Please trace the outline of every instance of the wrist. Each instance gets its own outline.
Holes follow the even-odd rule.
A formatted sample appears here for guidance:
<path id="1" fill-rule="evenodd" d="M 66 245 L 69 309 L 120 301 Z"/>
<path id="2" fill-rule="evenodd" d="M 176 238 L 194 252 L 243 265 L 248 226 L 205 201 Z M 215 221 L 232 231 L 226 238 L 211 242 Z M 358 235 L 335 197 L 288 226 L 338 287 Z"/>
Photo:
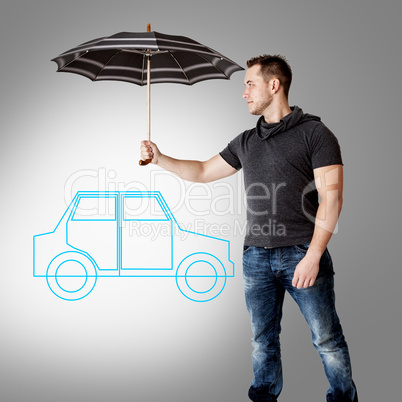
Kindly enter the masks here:
<path id="1" fill-rule="evenodd" d="M 154 155 L 154 162 L 152 162 L 156 165 L 160 165 L 159 164 L 161 160 L 162 158 L 163 160 L 163 154 L 159 153 L 156 155 Z"/>
<path id="2" fill-rule="evenodd" d="M 306 254 L 307 257 L 315 261 L 320 261 L 321 258 L 324 251 L 317 247 L 311 246 L 311 244 Z"/>

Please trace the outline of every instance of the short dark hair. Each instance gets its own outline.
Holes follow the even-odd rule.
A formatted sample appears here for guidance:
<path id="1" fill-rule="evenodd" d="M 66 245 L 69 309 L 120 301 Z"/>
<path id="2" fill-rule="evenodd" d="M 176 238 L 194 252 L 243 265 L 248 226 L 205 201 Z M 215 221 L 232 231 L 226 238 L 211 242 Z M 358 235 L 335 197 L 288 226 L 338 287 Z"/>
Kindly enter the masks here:
<path id="1" fill-rule="evenodd" d="M 274 76 L 279 79 L 280 83 L 284 90 L 285 96 L 288 97 L 290 87 L 292 80 L 292 70 L 285 57 L 280 55 L 269 55 L 265 54 L 260 56 L 254 57 L 247 61 L 247 67 L 249 68 L 255 65 L 261 65 L 261 72 L 264 79 L 267 82 Z"/>

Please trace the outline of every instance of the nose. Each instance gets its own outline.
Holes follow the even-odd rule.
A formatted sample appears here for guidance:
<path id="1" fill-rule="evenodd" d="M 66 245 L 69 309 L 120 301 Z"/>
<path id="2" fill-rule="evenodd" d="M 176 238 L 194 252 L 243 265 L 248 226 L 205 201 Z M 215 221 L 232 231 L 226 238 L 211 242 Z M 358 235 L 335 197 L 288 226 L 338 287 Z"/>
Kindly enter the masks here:
<path id="1" fill-rule="evenodd" d="M 245 100 L 248 96 L 248 92 L 247 88 L 246 88 L 243 93 L 242 96 Z"/>

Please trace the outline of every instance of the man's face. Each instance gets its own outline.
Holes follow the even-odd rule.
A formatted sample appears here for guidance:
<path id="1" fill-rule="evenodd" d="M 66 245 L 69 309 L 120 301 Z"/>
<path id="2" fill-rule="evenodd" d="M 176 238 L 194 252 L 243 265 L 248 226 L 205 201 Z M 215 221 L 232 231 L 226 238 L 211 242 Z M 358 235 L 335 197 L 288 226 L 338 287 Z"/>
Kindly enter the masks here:
<path id="1" fill-rule="evenodd" d="M 267 109 L 272 102 L 273 98 L 269 91 L 269 83 L 265 82 L 260 72 L 261 67 L 258 65 L 254 65 L 246 71 L 244 83 L 246 88 L 245 89 L 242 96 L 247 102 L 249 108 L 249 112 L 254 115 L 263 115 L 265 110 Z"/>

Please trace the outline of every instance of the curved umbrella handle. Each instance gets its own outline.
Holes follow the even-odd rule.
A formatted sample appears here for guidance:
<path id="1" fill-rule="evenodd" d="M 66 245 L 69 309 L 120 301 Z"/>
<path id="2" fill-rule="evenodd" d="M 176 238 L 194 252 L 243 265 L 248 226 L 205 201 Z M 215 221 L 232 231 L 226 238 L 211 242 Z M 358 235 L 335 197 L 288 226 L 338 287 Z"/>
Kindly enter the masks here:
<path id="1" fill-rule="evenodd" d="M 153 159 L 149 159 L 145 160 L 141 160 L 139 161 L 139 165 L 143 166 L 148 165 L 151 161 Z"/>

